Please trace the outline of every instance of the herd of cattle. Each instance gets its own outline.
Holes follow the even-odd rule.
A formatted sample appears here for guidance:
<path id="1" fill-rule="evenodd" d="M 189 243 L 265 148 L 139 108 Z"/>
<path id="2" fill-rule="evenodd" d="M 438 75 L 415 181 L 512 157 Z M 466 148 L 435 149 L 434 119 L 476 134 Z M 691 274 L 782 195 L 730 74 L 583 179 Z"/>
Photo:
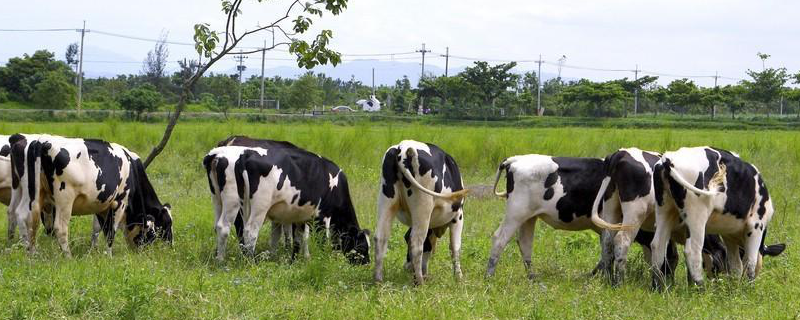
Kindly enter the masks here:
<path id="1" fill-rule="evenodd" d="M 623 280 L 630 243 L 639 243 L 652 267 L 654 288 L 662 288 L 673 279 L 678 259 L 676 242 L 684 245 L 689 282 L 702 284 L 705 273 L 715 276 L 721 272 L 754 280 L 760 269 L 763 255 L 778 256 L 785 248 L 784 244 L 765 246 L 766 229 L 775 209 L 758 168 L 740 159 L 735 153 L 711 147 L 684 148 L 663 154 L 631 148 L 621 149 L 603 159 L 559 157 L 531 154 L 507 158 L 499 165 L 494 184 L 495 194 L 506 199 L 506 215 L 493 236 L 486 274 L 493 275 L 504 248 L 515 233 L 528 276 L 532 277 L 532 240 L 538 218 L 558 230 L 593 230 L 601 235 L 601 256 L 593 273 L 603 272 L 616 284 Z M 18 134 L 0 137 L 0 201 L 8 206 L 8 239 L 12 241 L 18 228 L 21 240 L 31 252 L 35 250 L 37 229 L 43 223 L 46 233 L 55 236 L 64 254 L 70 256 L 68 225 L 72 215 L 94 215 L 93 246 L 102 230 L 106 238 L 106 252 L 110 255 L 116 231 L 122 228 L 129 247 L 141 247 L 159 239 L 171 243 L 173 221 L 170 204 L 160 202 L 138 155 L 122 146 L 104 141 L 45 135 Z M 221 142 L 202 159 L 214 205 L 217 259 L 224 260 L 227 240 L 233 225 L 243 253 L 254 256 L 259 232 L 267 218 L 271 223 L 271 246 L 274 250 L 283 235 L 292 245 L 292 257 L 298 254 L 309 255 L 307 242 L 311 228 L 325 233 L 325 238 L 353 264 L 369 264 L 371 232 L 360 227 L 345 174 L 334 162 L 286 142 L 234 136 Z M 434 144 L 406 140 L 388 148 L 383 157 L 378 197 L 378 217 L 374 237 L 374 280 L 383 281 L 383 262 L 394 218 L 408 226 L 406 269 L 413 271 L 415 284 L 423 284 L 436 242 L 448 229 L 454 276 L 461 279 L 460 252 L 466 190 L 455 159 Z M 505 192 L 496 192 L 501 176 L 506 175 Z"/>

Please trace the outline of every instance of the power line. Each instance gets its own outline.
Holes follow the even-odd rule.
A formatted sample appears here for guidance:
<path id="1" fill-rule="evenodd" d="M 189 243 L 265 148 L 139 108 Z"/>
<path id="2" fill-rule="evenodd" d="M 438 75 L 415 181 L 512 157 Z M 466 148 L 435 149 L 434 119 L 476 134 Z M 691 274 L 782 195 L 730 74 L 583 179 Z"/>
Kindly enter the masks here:
<path id="1" fill-rule="evenodd" d="M 58 28 L 56 29 L 0 29 L 0 32 L 52 32 L 71 31 L 75 31 L 80 32 L 81 29 L 71 28 Z"/>

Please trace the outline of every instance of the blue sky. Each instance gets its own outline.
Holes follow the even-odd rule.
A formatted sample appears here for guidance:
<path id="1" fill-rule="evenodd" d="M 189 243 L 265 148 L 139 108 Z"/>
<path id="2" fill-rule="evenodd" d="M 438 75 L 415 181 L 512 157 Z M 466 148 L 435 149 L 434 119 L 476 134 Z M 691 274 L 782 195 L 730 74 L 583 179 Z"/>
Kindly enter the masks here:
<path id="1" fill-rule="evenodd" d="M 541 53 L 545 61 L 555 62 L 563 55 L 567 56 L 565 65 L 610 69 L 634 69 L 638 63 L 640 69 L 678 75 L 712 75 L 716 72 L 725 77 L 744 78 L 746 69 L 761 69 L 761 62 L 756 56 L 757 51 L 772 54 L 767 66 L 785 66 L 792 72 L 800 71 L 800 47 L 796 40 L 800 22 L 796 15 L 800 10 L 800 1 L 590 1 L 586 0 L 536 1 L 407 0 L 403 1 L 375 0 L 351 0 L 348 9 L 339 17 L 328 17 L 316 22 L 315 26 L 334 30 L 334 47 L 342 53 L 386 53 L 415 51 L 423 42 L 436 53 L 443 53 L 447 46 L 455 56 L 488 59 L 535 60 Z M 4 2 L 0 17 L 0 29 L 39 28 L 80 28 L 82 20 L 87 20 L 87 28 L 154 39 L 165 33 L 171 41 L 190 42 L 193 23 L 207 22 L 219 28 L 223 27 L 218 1 L 192 0 L 95 1 L 85 0 L 59 1 L 28 0 Z M 87 68 L 103 68 L 122 71 L 136 70 L 153 43 L 111 37 L 91 32 L 86 39 Z M 44 33 L 0 33 L 0 61 L 42 48 L 55 51 L 60 59 L 67 44 L 79 40 L 76 32 Z M 276 16 L 286 0 L 264 5 L 250 0 L 244 8 L 242 26 L 252 26 Z M 599 80 L 634 75 L 629 72 L 604 72 L 564 67 L 562 76 L 574 78 L 584 77 Z M 196 57 L 190 46 L 170 45 L 170 60 Z M 444 67 L 444 59 L 432 53 L 425 63 Z M 393 58 L 406 62 L 418 62 L 419 55 L 400 55 Z M 216 70 L 223 71 L 233 69 L 233 59 L 226 59 Z M 464 66 L 472 62 L 465 59 L 451 59 L 451 66 Z M 270 60 L 268 66 L 291 65 L 291 61 Z M 520 70 L 535 70 L 534 62 L 520 63 Z M 261 66 L 256 56 L 246 62 L 252 69 Z M 556 74 L 558 66 L 544 64 L 543 71 Z M 273 52 L 268 55 L 273 58 L 291 58 L 287 53 Z M 696 82 L 705 85 L 713 83 L 712 78 L 696 78 Z M 258 46 L 264 39 L 253 38 L 245 45 Z M 90 63 L 91 59 L 117 61 L 113 63 Z M 723 79 L 720 83 L 729 83 L 735 80 Z"/>

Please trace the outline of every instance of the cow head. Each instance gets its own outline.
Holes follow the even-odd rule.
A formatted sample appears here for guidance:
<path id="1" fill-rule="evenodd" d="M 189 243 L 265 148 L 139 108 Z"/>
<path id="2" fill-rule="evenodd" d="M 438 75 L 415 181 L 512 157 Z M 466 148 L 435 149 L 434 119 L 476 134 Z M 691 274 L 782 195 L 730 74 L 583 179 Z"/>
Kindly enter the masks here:
<path id="1" fill-rule="evenodd" d="M 370 243 L 369 238 L 371 234 L 370 230 L 366 229 L 360 229 L 354 226 L 351 226 L 342 238 L 342 250 L 351 264 L 367 264 L 371 261 L 369 257 Z"/>
<path id="2" fill-rule="evenodd" d="M 153 214 L 147 214 L 141 223 L 136 223 L 131 225 L 126 229 L 128 232 L 127 238 L 131 239 L 132 243 L 139 247 L 153 243 L 156 239 L 160 239 L 168 243 L 172 244 L 172 225 L 171 206 L 167 203 L 160 207 L 157 213 Z"/>

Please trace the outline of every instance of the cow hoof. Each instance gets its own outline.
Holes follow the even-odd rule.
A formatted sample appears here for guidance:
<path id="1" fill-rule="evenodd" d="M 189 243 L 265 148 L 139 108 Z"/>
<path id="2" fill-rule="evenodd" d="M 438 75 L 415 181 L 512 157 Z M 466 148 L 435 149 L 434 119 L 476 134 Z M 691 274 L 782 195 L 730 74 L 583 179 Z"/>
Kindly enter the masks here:
<path id="1" fill-rule="evenodd" d="M 414 283 L 415 286 L 420 286 L 424 285 L 425 281 L 424 278 L 415 278 Z"/>
<path id="2" fill-rule="evenodd" d="M 535 273 L 531 272 L 527 274 L 527 279 L 530 280 L 534 280 L 536 277 Z"/>

